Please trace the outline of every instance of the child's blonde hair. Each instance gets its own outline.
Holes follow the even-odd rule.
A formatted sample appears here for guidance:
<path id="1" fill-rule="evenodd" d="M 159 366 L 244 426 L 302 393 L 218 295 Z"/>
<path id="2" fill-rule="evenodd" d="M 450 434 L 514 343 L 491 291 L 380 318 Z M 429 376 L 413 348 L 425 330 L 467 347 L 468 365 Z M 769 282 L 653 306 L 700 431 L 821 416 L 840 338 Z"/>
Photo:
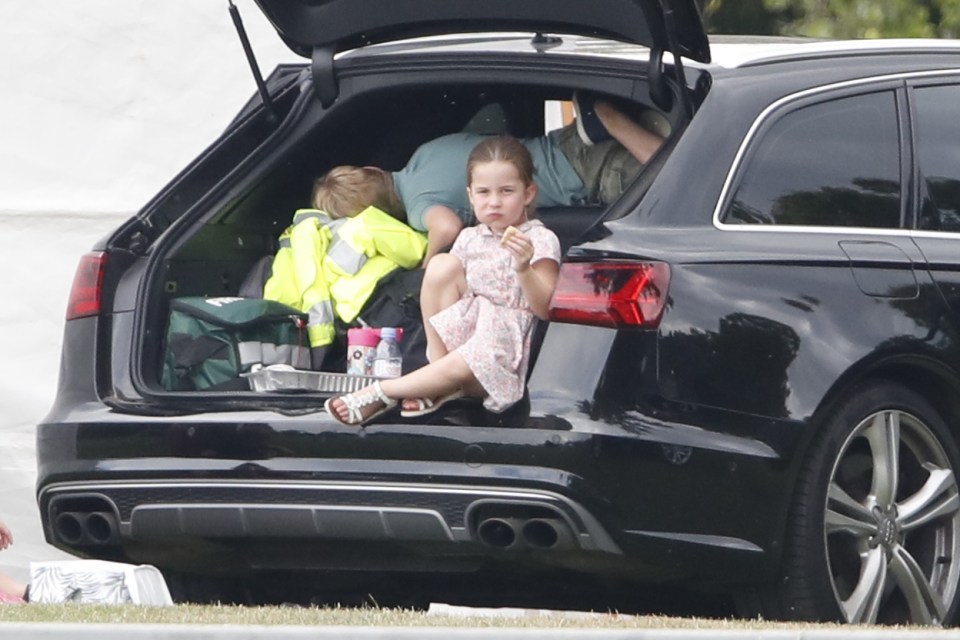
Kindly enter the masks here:
<path id="1" fill-rule="evenodd" d="M 535 167 L 531 154 L 524 144 L 515 137 L 504 135 L 487 138 L 476 145 L 469 155 L 466 170 L 466 179 L 468 188 L 472 185 L 472 178 L 473 170 L 477 164 L 499 161 L 507 162 L 511 164 L 517 169 L 519 176 L 525 187 L 534 184 Z M 531 218 L 535 209 L 535 200 L 527 208 L 526 215 Z"/>
<path id="2" fill-rule="evenodd" d="M 402 221 L 406 219 L 404 208 L 395 190 L 391 175 L 387 172 L 376 168 L 341 165 L 333 168 L 326 174 L 315 180 L 313 188 L 312 201 L 314 207 L 323 211 L 335 218 L 351 217 L 372 205 Z"/>

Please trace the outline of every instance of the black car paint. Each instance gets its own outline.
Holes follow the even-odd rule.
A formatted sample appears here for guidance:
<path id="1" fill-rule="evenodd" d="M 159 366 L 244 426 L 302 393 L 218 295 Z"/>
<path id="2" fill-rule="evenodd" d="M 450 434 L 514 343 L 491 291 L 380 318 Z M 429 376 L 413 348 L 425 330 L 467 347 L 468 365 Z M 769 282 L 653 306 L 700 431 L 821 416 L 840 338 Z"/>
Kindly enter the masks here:
<path id="1" fill-rule="evenodd" d="M 658 330 L 615 330 L 554 324 L 547 329 L 529 385 L 530 416 L 516 426 L 388 423 L 347 430 L 319 411 L 317 399 L 228 393 L 215 397 L 169 397 L 138 377 L 140 353 L 130 345 L 161 339 L 135 312 L 152 302 L 143 278 L 158 265 L 129 249 L 134 234 L 176 230 L 175 215 L 165 216 L 171 227 L 155 229 L 156 211 L 189 201 L 198 211 L 241 194 L 251 179 L 229 165 L 231 145 L 215 145 L 139 215 L 147 229 L 132 225 L 101 245 L 110 250 L 107 285 L 111 313 L 66 324 L 60 386 L 55 404 L 38 429 L 38 492 L 47 538 L 62 547 L 90 554 L 98 550 L 64 544 L 53 532 L 51 499 L 80 481 L 106 496 L 136 482 L 186 483 L 190 490 L 171 502 L 249 500 L 248 483 L 270 483 L 276 490 L 264 503 L 290 501 L 285 482 L 533 489 L 570 500 L 595 517 L 615 545 L 598 552 L 537 557 L 542 564 L 573 565 L 636 579 L 713 586 L 763 583 L 775 578 L 793 484 L 820 416 L 855 380 L 892 371 L 910 385 L 933 383 L 954 392 L 960 387 L 956 332 L 954 282 L 949 241 L 903 234 L 822 234 L 805 230 L 729 229 L 708 222 L 745 136 L 765 107 L 781 95 L 870 75 L 956 64 L 956 58 L 932 56 L 927 63 L 865 56 L 850 65 L 826 68 L 818 61 L 792 63 L 789 72 L 717 71 L 702 110 L 719 109 L 728 114 L 723 127 L 696 117 L 658 170 L 657 179 L 639 201 L 628 195 L 568 259 L 616 256 L 667 262 L 671 269 L 670 299 Z M 205 536 L 185 535 L 174 541 L 145 539 L 101 552 L 184 570 L 216 572 L 224 567 Z M 237 530 L 216 545 L 236 555 L 232 571 L 287 567 L 290 561 Z M 236 127 L 252 165 L 277 152 L 254 111 Z M 347 95 L 381 79 L 376 58 L 356 60 L 357 76 L 345 60 L 342 90 Z M 407 60 L 412 78 L 443 83 L 460 68 L 428 57 Z M 456 553 L 440 546 L 413 555 L 453 565 L 466 555 L 481 563 L 502 560 L 500 553 L 475 547 Z M 520 75 L 522 62 L 506 56 L 501 69 L 471 72 L 486 83 L 505 68 Z M 219 163 L 224 180 L 214 187 L 200 179 L 209 163 Z M 328 568 L 332 557 L 320 554 L 303 566 Z M 293 555 L 314 543 L 284 539 Z M 128 523 L 133 508 L 119 506 L 120 523 Z M 98 357 L 109 344 L 110 362 Z M 562 62 L 581 73 L 581 62 Z"/>
<path id="2" fill-rule="evenodd" d="M 334 429 L 314 416 L 271 423 L 250 411 L 248 423 L 214 422 L 203 416 L 146 422 L 62 424 L 56 437 L 46 436 L 39 441 L 42 458 L 58 472 L 49 474 L 41 504 L 44 510 L 59 487 L 80 475 L 102 495 L 113 497 L 118 489 L 109 485 L 175 478 L 199 484 L 182 501 L 216 502 L 213 480 L 280 482 L 273 499 L 287 503 L 296 492 L 283 485 L 317 480 L 363 482 L 389 486 L 412 483 L 542 490 L 573 498 L 612 531 L 623 531 L 613 538 L 630 562 L 650 563 L 663 553 L 677 553 L 671 564 L 679 576 L 694 575 L 705 582 L 715 580 L 713 564 L 707 572 L 684 547 L 699 544 L 719 547 L 717 562 L 740 566 L 740 580 L 769 577 L 760 556 L 772 543 L 768 522 L 735 496 L 775 487 L 783 466 L 769 445 L 744 438 L 715 438 L 689 426 L 660 421 L 651 424 L 635 412 L 624 412 L 621 429 L 609 427 L 603 432 L 410 425 L 370 426 L 362 434 Z M 188 569 L 216 572 L 220 569 L 205 552 L 202 539 L 179 536 L 180 555 L 196 546 L 197 555 L 190 557 Z M 663 524 L 682 526 L 690 509 L 714 517 L 716 528 L 674 532 Z M 240 488 L 218 500 L 255 502 L 251 491 Z M 637 487 L 662 487 L 665 483 L 678 486 L 678 491 L 637 492 Z M 134 559 L 146 559 L 142 541 L 128 549 Z M 131 514 L 118 499 L 120 520 L 128 523 Z M 242 555 L 247 543 L 241 540 L 226 541 Z M 605 564 L 605 558 L 588 554 L 585 563 Z M 240 532 L 224 527 L 221 535 L 240 536 Z M 76 452 L 69 449 L 76 441 L 84 444 Z M 283 539 L 281 520 L 276 535 Z M 176 502 L 168 496 L 159 502 Z"/>
<path id="3" fill-rule="evenodd" d="M 319 53 L 341 51 L 359 46 L 439 34 L 508 31 L 532 31 L 597 36 L 669 51 L 674 43 L 679 54 L 708 63 L 710 52 L 700 13 L 694 0 L 676 0 L 668 7 L 659 3 L 628 0 L 598 0 L 588 5 L 578 0 L 489 0 L 483 3 L 451 3 L 444 0 L 420 0 L 400 6 L 389 0 L 366 0 L 361 12 L 351 0 L 312 0 L 305 2 L 286 0 L 257 0 L 259 6 L 291 50 L 307 58 L 316 57 Z"/>

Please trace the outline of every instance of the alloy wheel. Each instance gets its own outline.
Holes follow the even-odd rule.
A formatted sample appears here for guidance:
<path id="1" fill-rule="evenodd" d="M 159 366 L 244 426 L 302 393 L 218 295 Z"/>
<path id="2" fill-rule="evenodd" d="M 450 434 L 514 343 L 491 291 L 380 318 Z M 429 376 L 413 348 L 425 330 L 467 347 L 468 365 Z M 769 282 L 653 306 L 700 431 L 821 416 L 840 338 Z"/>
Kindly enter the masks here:
<path id="1" fill-rule="evenodd" d="M 841 447 L 833 465 L 827 490 L 824 520 L 824 535 L 831 586 L 845 621 L 856 623 L 890 623 L 941 624 L 955 598 L 960 571 L 958 539 L 960 532 L 960 498 L 955 470 L 935 432 L 919 418 L 898 409 L 874 412 L 856 426 Z"/>

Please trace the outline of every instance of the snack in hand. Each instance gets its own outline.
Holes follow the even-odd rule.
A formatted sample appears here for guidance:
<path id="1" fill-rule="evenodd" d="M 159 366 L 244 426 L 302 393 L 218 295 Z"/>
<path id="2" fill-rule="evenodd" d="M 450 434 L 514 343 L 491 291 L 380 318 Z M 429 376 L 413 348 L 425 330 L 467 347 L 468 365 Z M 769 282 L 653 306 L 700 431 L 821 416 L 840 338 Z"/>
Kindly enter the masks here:
<path id="1" fill-rule="evenodd" d="M 500 240 L 500 245 L 503 246 L 507 243 L 510 238 L 518 233 L 519 233 L 518 229 L 511 225 L 506 228 L 503 233 Z"/>

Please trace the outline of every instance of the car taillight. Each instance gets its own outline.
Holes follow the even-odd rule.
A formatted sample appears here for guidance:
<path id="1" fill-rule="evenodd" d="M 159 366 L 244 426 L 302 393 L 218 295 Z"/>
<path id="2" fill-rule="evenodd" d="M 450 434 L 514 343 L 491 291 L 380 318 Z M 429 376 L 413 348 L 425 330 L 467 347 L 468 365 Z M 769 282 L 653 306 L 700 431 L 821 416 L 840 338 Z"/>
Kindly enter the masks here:
<path id="1" fill-rule="evenodd" d="M 669 265 L 661 262 L 617 261 L 587 263 L 565 263 L 561 267 L 558 283 L 551 301 L 550 321 L 617 328 L 626 327 L 657 328 L 667 299 L 670 276 Z"/>
<path id="2" fill-rule="evenodd" d="M 107 255 L 105 252 L 90 252 L 81 257 L 72 285 L 66 315 L 67 320 L 96 315 L 101 312 L 102 284 Z"/>

